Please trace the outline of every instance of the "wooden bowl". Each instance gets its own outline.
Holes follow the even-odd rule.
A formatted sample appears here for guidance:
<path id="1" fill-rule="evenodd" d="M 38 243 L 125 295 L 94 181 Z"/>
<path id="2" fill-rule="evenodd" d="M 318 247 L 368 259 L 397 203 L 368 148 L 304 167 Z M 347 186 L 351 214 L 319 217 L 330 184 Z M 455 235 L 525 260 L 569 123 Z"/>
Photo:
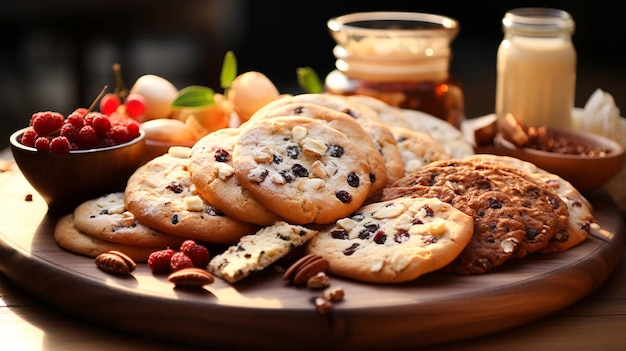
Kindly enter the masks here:
<path id="1" fill-rule="evenodd" d="M 500 134 L 495 137 L 495 149 L 497 154 L 515 157 L 530 162 L 547 171 L 558 175 L 568 181 L 580 191 L 587 192 L 601 187 L 622 170 L 626 159 L 626 153 L 621 144 L 602 136 L 588 132 L 556 128 L 550 128 L 556 135 L 568 138 L 574 142 L 593 146 L 607 150 L 606 155 L 601 157 L 578 155 L 544 151 L 531 148 L 516 146 Z"/>
<path id="2" fill-rule="evenodd" d="M 10 137 L 10 145 L 13 156 L 19 168 L 32 187 L 41 195 L 48 205 L 48 212 L 52 214 L 63 214 L 72 210 L 79 204 L 87 200 L 115 191 L 124 191 L 128 178 L 141 164 L 145 146 L 145 133 L 141 131 L 140 136 L 129 142 L 115 146 L 73 151 L 65 155 L 57 155 L 46 152 L 38 152 L 35 148 L 22 145 L 19 141 L 22 134 L 28 128 L 24 128 L 13 133 Z"/>

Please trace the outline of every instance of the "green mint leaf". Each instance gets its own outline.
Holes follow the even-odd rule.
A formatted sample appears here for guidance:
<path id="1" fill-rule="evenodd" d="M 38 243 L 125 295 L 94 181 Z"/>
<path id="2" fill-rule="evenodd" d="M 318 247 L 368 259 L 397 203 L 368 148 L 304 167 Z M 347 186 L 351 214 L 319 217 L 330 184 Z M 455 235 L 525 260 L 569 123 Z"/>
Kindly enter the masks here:
<path id="1" fill-rule="evenodd" d="M 324 90 L 323 86 L 316 72 L 310 67 L 301 67 L 297 69 L 297 80 L 300 87 L 308 93 L 316 94 L 318 93 L 322 93 Z"/>
<path id="2" fill-rule="evenodd" d="M 210 88 L 201 86 L 194 85 L 185 88 L 179 91 L 177 98 L 172 102 L 172 107 L 205 107 L 214 104 L 214 91 Z"/>
<path id="3" fill-rule="evenodd" d="M 223 63 L 221 72 L 220 81 L 222 89 L 228 89 L 233 81 L 237 75 L 237 61 L 235 56 L 232 51 L 228 51 L 225 55 Z"/>

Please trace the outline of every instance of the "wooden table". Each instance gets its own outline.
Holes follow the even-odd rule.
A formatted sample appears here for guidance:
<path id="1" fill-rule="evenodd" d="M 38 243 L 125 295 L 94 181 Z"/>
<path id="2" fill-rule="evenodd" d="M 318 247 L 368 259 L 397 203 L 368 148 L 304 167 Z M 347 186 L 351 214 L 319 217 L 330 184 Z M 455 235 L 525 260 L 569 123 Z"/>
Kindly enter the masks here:
<path id="1" fill-rule="evenodd" d="M 502 332 L 470 340 L 427 348 L 429 350 L 473 350 L 496 349 L 519 350 L 617 350 L 626 349 L 626 339 L 622 335 L 626 327 L 626 263 L 622 260 L 612 275 L 597 289 L 573 305 L 535 322 Z M 54 308 L 33 297 L 0 274 L 0 345 L 2 350 L 135 350 L 140 349 L 163 350 L 194 350 L 194 348 L 128 334 L 79 320 L 63 311 Z"/>

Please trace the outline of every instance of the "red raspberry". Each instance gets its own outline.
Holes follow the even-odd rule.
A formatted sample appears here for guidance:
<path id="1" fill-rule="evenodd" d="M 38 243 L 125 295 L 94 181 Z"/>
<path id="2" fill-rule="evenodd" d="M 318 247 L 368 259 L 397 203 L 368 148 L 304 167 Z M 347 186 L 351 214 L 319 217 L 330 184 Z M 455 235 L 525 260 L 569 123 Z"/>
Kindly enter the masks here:
<path id="1" fill-rule="evenodd" d="M 42 152 L 46 152 L 50 151 L 50 140 L 45 137 L 39 137 L 35 140 L 35 144 L 34 145 L 37 150 Z"/>
<path id="2" fill-rule="evenodd" d="M 79 128 L 74 125 L 74 124 L 66 122 L 61 128 L 60 130 L 60 134 L 61 136 L 65 136 L 70 142 L 78 142 Z M 82 124 L 82 119 L 81 122 Z"/>
<path id="3" fill-rule="evenodd" d="M 111 122 L 107 116 L 103 114 L 99 114 L 99 115 L 94 116 L 91 123 L 92 127 L 95 129 L 96 133 L 100 136 L 106 135 L 106 133 L 110 130 L 111 126 Z"/>
<path id="4" fill-rule="evenodd" d="M 68 116 L 65 122 L 73 125 L 77 128 L 82 128 L 82 127 L 84 124 L 83 119 L 83 115 L 79 113 L 74 112 Z"/>
<path id="5" fill-rule="evenodd" d="M 210 254 L 208 250 L 205 246 L 197 244 L 194 240 L 187 240 L 182 243 L 180 248 L 181 252 L 187 255 L 192 261 L 194 266 L 200 268 L 206 268 L 210 260 Z"/>
<path id="6" fill-rule="evenodd" d="M 78 137 L 78 144 L 82 147 L 90 147 L 95 145 L 98 139 L 97 133 L 93 127 L 89 125 L 85 125 L 79 130 Z"/>
<path id="7" fill-rule="evenodd" d="M 110 130 L 108 136 L 119 144 L 124 143 L 132 139 L 130 135 L 129 131 L 127 127 L 123 125 L 113 125 Z"/>
<path id="8" fill-rule="evenodd" d="M 177 252 L 171 249 L 166 249 L 162 250 L 156 251 L 149 255 L 148 262 L 148 267 L 155 273 L 166 273 L 170 271 L 170 263 L 172 256 Z"/>
<path id="9" fill-rule="evenodd" d="M 47 135 L 57 130 L 62 126 L 64 122 L 64 116 L 57 112 L 46 111 L 44 112 L 37 112 L 31 117 L 30 124 L 38 135 Z"/>
<path id="10" fill-rule="evenodd" d="M 70 150 L 70 143 L 66 137 L 64 136 L 58 136 L 53 138 L 50 142 L 50 149 L 51 153 L 60 155 L 64 154 L 68 154 Z"/>
<path id="11" fill-rule="evenodd" d="M 72 112 L 76 114 L 77 114 L 81 116 L 81 118 L 85 115 L 88 110 L 87 108 L 79 107 L 81 108 L 77 108 Z"/>
<path id="12" fill-rule="evenodd" d="M 36 138 L 37 140 L 38 134 L 32 128 L 28 128 L 22 135 L 20 141 L 23 145 L 27 146 L 34 147 L 35 143 Z"/>
<path id="13" fill-rule="evenodd" d="M 140 125 L 137 121 L 128 119 L 125 123 L 126 128 L 128 129 L 129 135 L 130 140 L 131 140 L 139 136 L 140 132 Z"/>
<path id="14" fill-rule="evenodd" d="M 170 270 L 173 272 L 186 268 L 190 268 L 193 267 L 193 263 L 190 257 L 188 257 L 185 253 L 181 252 L 175 252 L 177 253 L 173 254 L 170 260 Z"/>

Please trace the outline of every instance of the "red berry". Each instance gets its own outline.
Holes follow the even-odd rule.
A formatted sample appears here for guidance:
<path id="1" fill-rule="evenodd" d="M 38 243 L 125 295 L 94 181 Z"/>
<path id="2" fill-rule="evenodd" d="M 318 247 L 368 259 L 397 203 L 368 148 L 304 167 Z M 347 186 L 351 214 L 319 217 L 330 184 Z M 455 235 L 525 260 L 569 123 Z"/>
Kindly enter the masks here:
<path id="1" fill-rule="evenodd" d="M 78 128 L 74 125 L 70 123 L 64 123 L 60 130 L 60 134 L 61 136 L 65 136 L 70 142 L 77 142 L 78 140 L 79 128 Z"/>
<path id="2" fill-rule="evenodd" d="M 192 261 L 194 266 L 200 268 L 206 268 L 210 260 L 210 254 L 208 250 L 205 246 L 197 244 L 194 240 L 186 240 L 181 246 L 180 250 L 188 256 Z"/>
<path id="3" fill-rule="evenodd" d="M 138 94 L 129 94 L 126 98 L 124 102 L 126 109 L 127 114 L 131 117 L 136 119 L 140 117 L 144 114 L 146 109 L 146 105 L 144 97 Z"/>
<path id="4" fill-rule="evenodd" d="M 47 135 L 57 130 L 61 127 L 64 122 L 64 116 L 57 112 L 46 111 L 44 112 L 37 112 L 31 117 L 30 124 L 38 135 Z"/>
<path id="5" fill-rule="evenodd" d="M 121 103 L 119 96 L 113 93 L 106 93 L 102 98 L 99 105 L 100 107 L 100 112 L 101 112 L 107 115 L 110 115 L 117 110 Z"/>
<path id="6" fill-rule="evenodd" d="M 80 128 L 84 125 L 83 118 L 83 114 L 77 113 L 78 112 L 73 112 L 67 117 L 66 122 L 71 124 L 78 128 Z"/>
<path id="7" fill-rule="evenodd" d="M 45 137 L 39 137 L 35 140 L 35 144 L 34 145 L 37 150 L 42 152 L 46 152 L 50 151 L 50 140 Z"/>
<path id="8" fill-rule="evenodd" d="M 106 115 L 102 114 L 100 114 L 93 117 L 91 125 L 92 125 L 98 135 L 101 136 L 105 135 L 109 131 L 111 127 L 111 123 L 109 119 Z"/>
<path id="9" fill-rule="evenodd" d="M 23 145 L 27 146 L 34 147 L 35 143 L 36 138 L 37 140 L 38 135 L 34 130 L 33 128 L 28 128 L 22 135 L 20 141 Z"/>
<path id="10" fill-rule="evenodd" d="M 155 273 L 166 273 L 170 271 L 170 263 L 172 256 L 177 252 L 171 249 L 166 249 L 162 250 L 156 251 L 150 254 L 148 260 L 148 267 Z"/>
<path id="11" fill-rule="evenodd" d="M 132 139 L 129 132 L 128 128 L 126 126 L 118 124 L 119 125 L 113 125 L 110 130 L 108 136 L 119 144 L 124 143 Z"/>
<path id="12" fill-rule="evenodd" d="M 50 142 L 50 149 L 51 153 L 60 155 L 64 154 L 68 154 L 70 150 L 70 143 L 66 137 L 64 136 L 58 136 L 53 138 Z"/>
<path id="13" fill-rule="evenodd" d="M 188 257 L 185 253 L 181 252 L 175 252 L 177 253 L 173 254 L 170 260 L 170 270 L 173 272 L 186 268 L 190 268 L 193 267 L 193 262 L 190 257 Z"/>
<path id="14" fill-rule="evenodd" d="M 97 133 L 93 127 L 89 125 L 85 125 L 79 130 L 78 137 L 78 142 L 79 146 L 84 147 L 91 147 L 95 145 L 98 139 Z"/>

